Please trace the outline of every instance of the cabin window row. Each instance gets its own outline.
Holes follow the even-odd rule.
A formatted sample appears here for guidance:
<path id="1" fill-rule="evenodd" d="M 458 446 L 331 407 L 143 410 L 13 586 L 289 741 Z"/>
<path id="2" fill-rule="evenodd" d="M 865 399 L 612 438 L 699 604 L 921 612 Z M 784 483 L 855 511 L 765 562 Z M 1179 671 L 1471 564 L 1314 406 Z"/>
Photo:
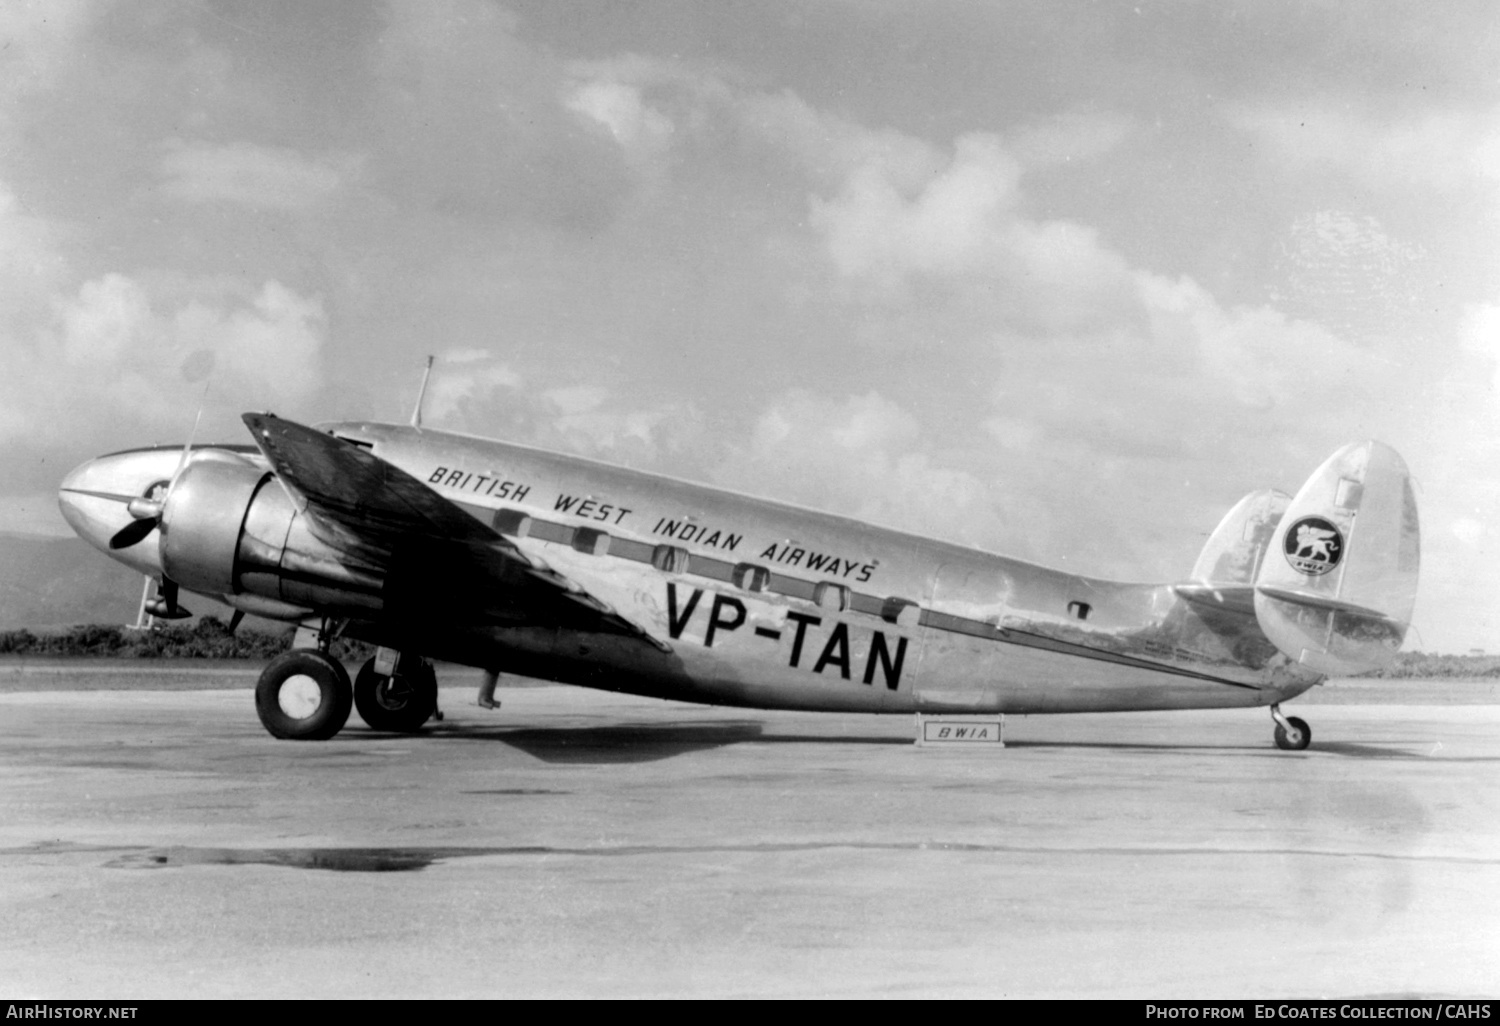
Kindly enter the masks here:
<path id="1" fill-rule="evenodd" d="M 916 602 L 900 597 L 882 598 L 855 592 L 838 582 L 814 582 L 774 573 L 769 568 L 751 563 L 732 563 L 692 553 L 682 547 L 665 544 L 653 545 L 611 535 L 606 531 L 539 520 L 517 510 L 498 510 L 490 517 L 491 526 L 504 535 L 562 544 L 589 555 L 610 555 L 647 563 L 663 573 L 688 573 L 725 583 L 751 593 L 771 592 L 810 602 L 831 613 L 853 611 L 879 617 L 893 624 L 912 627 L 922 622 L 923 614 Z"/>

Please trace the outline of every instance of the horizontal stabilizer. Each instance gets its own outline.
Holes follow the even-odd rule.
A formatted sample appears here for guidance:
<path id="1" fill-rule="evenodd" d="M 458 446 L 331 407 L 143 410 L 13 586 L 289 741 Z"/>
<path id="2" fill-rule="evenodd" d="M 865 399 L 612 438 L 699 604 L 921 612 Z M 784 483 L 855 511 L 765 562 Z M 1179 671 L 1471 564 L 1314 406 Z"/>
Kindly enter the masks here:
<path id="1" fill-rule="evenodd" d="M 1414 606 L 1419 566 L 1420 533 L 1415 498 L 1406 464 L 1390 446 L 1369 440 L 1341 448 L 1312 475 L 1286 508 L 1256 575 L 1255 612 L 1263 632 L 1285 655 L 1312 670 L 1329 676 L 1359 673 L 1390 664 L 1404 639 Z"/>
<path id="2" fill-rule="evenodd" d="M 1343 613 L 1351 616 L 1386 622 L 1404 629 L 1408 624 L 1392 619 L 1380 611 L 1333 599 L 1317 594 L 1264 586 L 1254 589 L 1256 593 L 1281 602 L 1305 606 L 1314 609 Z"/>
<path id="3" fill-rule="evenodd" d="M 1252 585 L 1238 584 L 1215 585 L 1194 582 L 1174 586 L 1174 593 L 1196 605 L 1254 615 L 1254 600 L 1255 590 Z"/>

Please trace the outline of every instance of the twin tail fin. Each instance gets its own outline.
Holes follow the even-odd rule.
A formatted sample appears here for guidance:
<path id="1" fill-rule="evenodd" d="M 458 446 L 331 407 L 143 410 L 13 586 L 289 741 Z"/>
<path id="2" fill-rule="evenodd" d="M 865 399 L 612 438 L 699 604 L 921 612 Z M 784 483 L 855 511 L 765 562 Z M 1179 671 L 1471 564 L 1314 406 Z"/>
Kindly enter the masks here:
<path id="1" fill-rule="evenodd" d="M 1350 675 L 1389 665 L 1404 640 L 1414 607 L 1420 560 L 1420 530 L 1414 493 L 1406 464 L 1392 448 L 1375 440 L 1344 446 L 1318 468 L 1293 498 L 1271 489 L 1246 495 L 1222 520 L 1199 557 L 1190 582 L 1175 590 L 1196 604 L 1253 614 L 1266 637 L 1287 657 L 1315 673 L 1330 676 Z"/>

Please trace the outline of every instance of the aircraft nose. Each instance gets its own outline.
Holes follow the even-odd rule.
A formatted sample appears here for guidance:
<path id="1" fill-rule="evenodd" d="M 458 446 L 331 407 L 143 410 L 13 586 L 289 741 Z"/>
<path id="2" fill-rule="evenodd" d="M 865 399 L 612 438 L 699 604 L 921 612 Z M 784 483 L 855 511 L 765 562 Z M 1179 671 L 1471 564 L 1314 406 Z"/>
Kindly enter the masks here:
<path id="1" fill-rule="evenodd" d="M 58 501 L 61 514 L 77 535 L 97 548 L 107 548 L 108 527 L 124 513 L 129 496 L 101 490 L 102 483 L 97 460 L 90 460 L 76 467 L 65 476 L 59 486 Z"/>
<path id="2" fill-rule="evenodd" d="M 115 454 L 87 461 L 71 470 L 59 484 L 58 503 L 63 517 L 78 536 L 93 546 L 143 573 L 156 574 L 160 572 L 158 548 L 153 533 L 117 550 L 110 549 L 110 540 L 135 520 L 127 508 L 131 500 L 146 495 L 153 487 L 169 478 L 178 458 L 176 453 L 159 449 Z"/>

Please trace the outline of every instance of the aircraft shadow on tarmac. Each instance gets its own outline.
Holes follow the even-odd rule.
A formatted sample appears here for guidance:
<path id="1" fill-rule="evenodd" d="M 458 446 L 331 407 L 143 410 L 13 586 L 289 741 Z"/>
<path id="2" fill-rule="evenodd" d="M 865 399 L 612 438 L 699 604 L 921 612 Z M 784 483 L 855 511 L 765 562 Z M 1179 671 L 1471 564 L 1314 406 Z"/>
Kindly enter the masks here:
<path id="1" fill-rule="evenodd" d="M 1420 750 L 1414 750 L 1410 747 L 1386 747 L 1348 742 L 1331 742 L 1319 743 L 1315 741 L 1311 747 L 1313 751 L 1361 758 L 1426 760 L 1460 763 L 1485 763 L 1500 762 L 1500 757 L 1490 756 L 1449 756 L 1427 746 Z M 1402 743 L 1392 741 L 1393 745 Z"/>
<path id="2" fill-rule="evenodd" d="M 545 762 L 583 764 L 639 763 L 663 760 L 690 753 L 750 742 L 774 744 L 893 745 L 911 747 L 913 743 L 909 737 L 853 735 L 843 733 L 819 735 L 765 733 L 765 724 L 754 719 L 710 722 L 640 722 L 581 727 L 475 727 L 468 725 L 437 729 L 432 734 L 446 740 L 489 741 L 505 743 Z M 406 738 L 410 735 L 371 735 Z"/>
<path id="3" fill-rule="evenodd" d="M 651 762 L 742 743 L 915 746 L 911 737 L 831 733 L 811 734 L 767 733 L 763 722 L 752 720 L 645 722 L 582 726 L 536 727 L 455 725 L 434 730 L 430 736 L 448 740 L 489 741 L 505 743 L 543 761 L 561 764 L 618 764 Z M 1154 752 L 1164 754 L 1235 754 L 1284 759 L 1293 754 L 1301 756 L 1323 754 L 1368 760 L 1441 760 L 1460 762 L 1500 762 L 1500 757 L 1448 757 L 1423 748 L 1414 749 L 1409 742 L 1393 741 L 1388 746 L 1352 742 L 1316 741 L 1306 753 L 1284 753 L 1262 743 L 1220 745 L 1196 743 L 1124 742 L 1116 740 L 1005 740 L 1010 749 L 1087 749 L 1101 751 Z M 368 736 L 409 739 L 410 735 L 373 733 Z"/>
<path id="4" fill-rule="evenodd" d="M 753 721 L 728 721 L 709 723 L 630 723 L 587 727 L 462 729 L 447 736 L 471 740 L 490 740 L 505 743 L 545 762 L 602 764 L 651 762 L 748 741 L 760 740 L 763 724 Z"/>
<path id="5" fill-rule="evenodd" d="M 1171 754 L 1235 754 L 1277 759 L 1324 754 L 1354 758 L 1378 760 L 1433 760 L 1464 763 L 1475 762 L 1500 762 L 1500 757 L 1474 756 L 1447 756 L 1435 753 L 1426 746 L 1414 750 L 1411 742 L 1393 741 L 1389 747 L 1351 742 L 1315 741 L 1306 752 L 1286 753 L 1262 744 L 1222 745 L 1103 741 L 1096 742 L 1031 740 L 1015 741 L 1007 739 L 1006 748 L 1061 748 L 1075 748 Z"/>

